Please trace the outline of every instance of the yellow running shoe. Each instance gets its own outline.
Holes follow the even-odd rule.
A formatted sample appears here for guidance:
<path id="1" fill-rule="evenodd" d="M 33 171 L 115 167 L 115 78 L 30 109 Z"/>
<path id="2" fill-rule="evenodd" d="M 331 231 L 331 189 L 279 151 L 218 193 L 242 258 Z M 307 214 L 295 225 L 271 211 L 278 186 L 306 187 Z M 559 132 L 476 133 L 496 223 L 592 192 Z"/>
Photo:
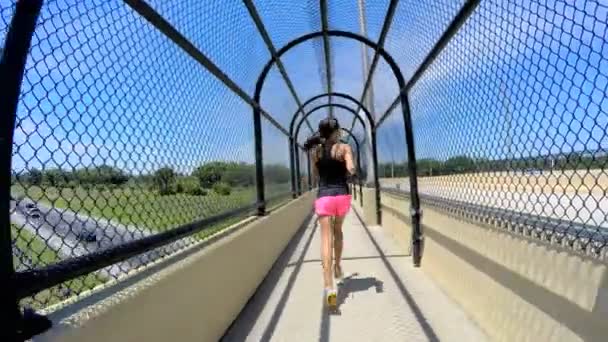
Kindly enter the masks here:
<path id="1" fill-rule="evenodd" d="M 325 292 L 326 303 L 330 309 L 336 309 L 337 307 L 337 293 L 335 289 L 326 289 Z"/>

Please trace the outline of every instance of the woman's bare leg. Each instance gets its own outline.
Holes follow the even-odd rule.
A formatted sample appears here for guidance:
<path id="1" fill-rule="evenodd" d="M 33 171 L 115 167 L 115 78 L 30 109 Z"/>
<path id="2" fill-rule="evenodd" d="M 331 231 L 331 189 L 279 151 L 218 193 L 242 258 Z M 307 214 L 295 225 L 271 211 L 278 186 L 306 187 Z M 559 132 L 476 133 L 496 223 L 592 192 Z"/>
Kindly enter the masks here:
<path id="1" fill-rule="evenodd" d="M 323 271 L 324 284 L 325 288 L 333 288 L 332 263 L 332 237 L 331 216 L 323 216 L 319 218 L 319 223 L 321 227 L 321 257 L 322 261 Z"/>
<path id="2" fill-rule="evenodd" d="M 342 228 L 344 220 L 344 216 L 338 216 L 334 218 L 333 231 L 334 239 L 333 237 L 334 257 L 334 263 L 337 273 L 341 273 L 341 262 L 343 247 L 343 235 Z"/>

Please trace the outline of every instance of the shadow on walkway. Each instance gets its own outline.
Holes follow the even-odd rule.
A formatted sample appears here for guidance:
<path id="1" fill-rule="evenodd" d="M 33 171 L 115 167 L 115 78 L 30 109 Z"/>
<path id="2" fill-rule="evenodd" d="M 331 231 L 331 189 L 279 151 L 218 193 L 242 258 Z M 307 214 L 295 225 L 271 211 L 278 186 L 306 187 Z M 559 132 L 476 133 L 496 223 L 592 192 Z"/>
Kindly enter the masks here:
<path id="1" fill-rule="evenodd" d="M 412 296 L 405 286 L 395 270 L 388 260 L 378 243 L 374 238 L 369 229 L 362 219 L 357 211 L 352 209 L 361 225 L 363 226 L 370 240 L 381 257 L 383 263 L 389 272 L 394 281 L 397 285 L 400 291 L 416 318 L 429 341 L 440 341 L 436 333 L 430 325 Z"/>
<path id="2" fill-rule="evenodd" d="M 306 220 L 281 254 L 260 286 L 224 336 L 221 340 L 222 342 L 235 341 L 245 341 L 251 332 L 264 309 L 264 303 L 266 303 L 272 294 L 284 270 L 289 266 L 289 262 L 297 251 L 298 246 L 304 237 L 308 227 L 311 223 L 312 217 Z M 272 316 L 263 334 L 262 341 L 269 341 L 272 337 L 290 294 L 296 279 L 304 262 L 304 258 L 309 248 L 318 226 L 318 222 L 315 216 L 313 229 L 310 232 L 293 271 L 289 277 L 287 285 L 281 296 L 278 304 L 274 309 Z M 238 323 L 238 329 L 234 326 Z"/>

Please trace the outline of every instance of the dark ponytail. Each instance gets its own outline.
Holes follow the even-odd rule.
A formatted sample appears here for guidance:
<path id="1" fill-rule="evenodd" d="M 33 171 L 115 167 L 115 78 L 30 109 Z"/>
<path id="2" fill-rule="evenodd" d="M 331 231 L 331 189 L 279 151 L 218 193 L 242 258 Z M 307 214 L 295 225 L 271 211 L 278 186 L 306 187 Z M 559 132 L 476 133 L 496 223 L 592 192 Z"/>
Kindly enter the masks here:
<path id="1" fill-rule="evenodd" d="M 320 121 L 319 126 L 319 130 L 310 137 L 307 140 L 304 145 L 305 149 L 309 150 L 316 146 L 321 145 L 319 144 L 324 144 L 336 130 L 340 129 L 340 126 L 336 118 L 327 118 Z"/>
<path id="2" fill-rule="evenodd" d="M 321 135 L 317 132 L 307 139 L 304 145 L 305 150 L 309 150 L 313 148 L 318 145 L 325 143 L 325 139 L 321 137 Z"/>

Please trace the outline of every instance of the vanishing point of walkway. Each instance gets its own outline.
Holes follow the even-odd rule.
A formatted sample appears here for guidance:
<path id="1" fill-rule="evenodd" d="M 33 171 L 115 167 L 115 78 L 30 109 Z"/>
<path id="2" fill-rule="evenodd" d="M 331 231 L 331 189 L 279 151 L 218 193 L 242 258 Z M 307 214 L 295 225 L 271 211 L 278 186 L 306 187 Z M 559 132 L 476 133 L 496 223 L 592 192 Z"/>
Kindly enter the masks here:
<path id="1" fill-rule="evenodd" d="M 330 315 L 323 307 L 319 228 L 315 219 L 294 238 L 260 288 L 224 337 L 223 341 L 438 341 L 486 341 L 485 336 L 460 308 L 443 293 L 422 270 L 413 268 L 409 256 L 399 253 L 395 243 L 387 232 L 380 227 L 365 227 L 354 211 L 345 220 L 344 233 L 345 246 L 343 266 L 346 279 L 339 293 L 339 314 Z"/>

